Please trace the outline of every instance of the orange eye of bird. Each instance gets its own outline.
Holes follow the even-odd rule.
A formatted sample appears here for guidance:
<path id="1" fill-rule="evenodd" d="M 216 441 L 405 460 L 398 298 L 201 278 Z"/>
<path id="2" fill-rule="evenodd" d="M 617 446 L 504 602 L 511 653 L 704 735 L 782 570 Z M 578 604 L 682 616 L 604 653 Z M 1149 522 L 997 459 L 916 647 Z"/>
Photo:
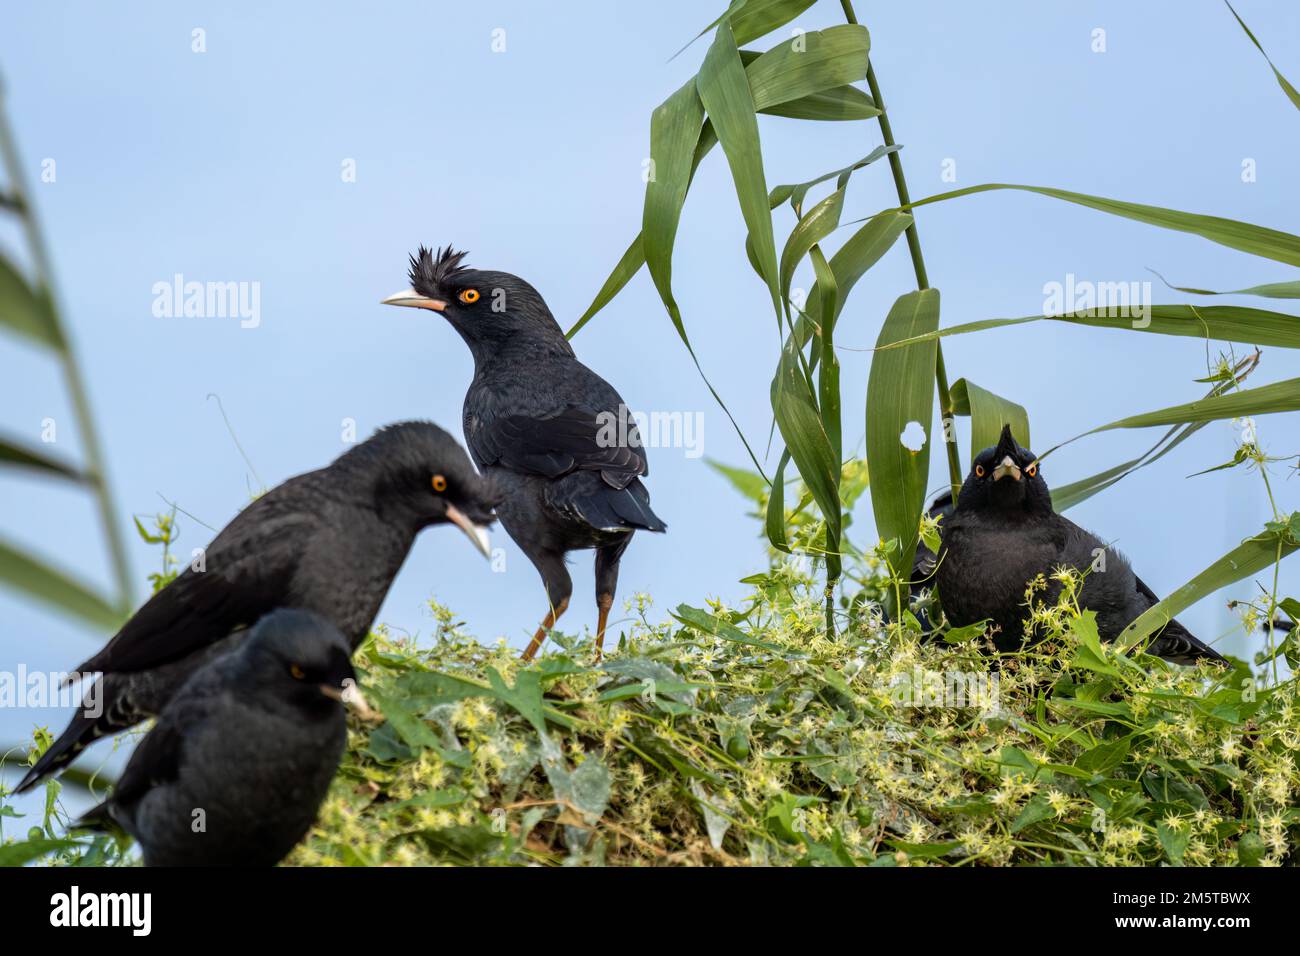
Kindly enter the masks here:
<path id="1" fill-rule="evenodd" d="M 981 465 L 976 465 L 975 472 L 977 477 L 983 477 L 985 473 L 985 468 Z"/>
<path id="2" fill-rule="evenodd" d="M 448 484 L 447 480 L 443 475 L 439 474 L 432 477 L 432 486 L 435 492 L 439 492 L 440 493 L 446 491 Z"/>
<path id="3" fill-rule="evenodd" d="M 298 664 L 291 664 L 290 669 L 290 673 L 293 678 L 297 680 L 302 680 L 306 677 L 305 672 Z"/>
<path id="4" fill-rule="evenodd" d="M 463 290 L 459 295 L 460 301 L 467 304 L 472 304 L 478 301 L 480 297 L 479 290 L 470 288 Z"/>
<path id="5" fill-rule="evenodd" d="M 1036 462 L 1026 467 L 1025 472 L 1028 476 L 1033 477 L 1037 474 L 1037 466 Z"/>

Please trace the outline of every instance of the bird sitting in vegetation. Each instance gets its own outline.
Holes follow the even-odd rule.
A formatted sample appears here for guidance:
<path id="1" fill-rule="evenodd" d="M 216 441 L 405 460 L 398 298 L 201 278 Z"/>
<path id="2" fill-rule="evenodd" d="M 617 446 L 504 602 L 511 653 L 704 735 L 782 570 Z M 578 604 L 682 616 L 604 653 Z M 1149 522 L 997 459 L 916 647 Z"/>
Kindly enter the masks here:
<path id="1" fill-rule="evenodd" d="M 332 624 L 309 612 L 281 609 L 262 618 L 237 648 L 207 663 L 193 673 L 159 715 L 156 725 L 136 748 L 109 799 L 84 815 L 79 825 L 99 829 L 112 822 L 136 838 L 147 866 L 276 865 L 308 831 L 334 776 L 346 742 L 345 698 L 353 697 L 364 707 L 356 687 L 349 640 Z"/>
<path id="2" fill-rule="evenodd" d="M 540 294 L 525 281 L 509 273 L 473 270 L 461 265 L 465 254 L 446 248 L 436 254 L 422 247 L 409 263 L 411 288 L 383 300 L 385 304 L 422 308 L 440 313 L 467 343 L 476 367 L 464 404 L 464 435 L 476 463 L 503 490 L 498 515 L 504 528 L 541 573 L 550 607 L 523 655 L 530 660 L 568 605 L 573 587 L 564 560 L 571 550 L 594 548 L 598 622 L 595 652 L 600 655 L 622 556 L 636 530 L 665 531 L 667 526 L 651 511 L 649 495 L 639 478 L 648 474 L 647 458 L 626 405 L 614 388 L 576 359 L 574 352 Z"/>
<path id="3" fill-rule="evenodd" d="M 384 428 L 322 469 L 291 478 L 254 501 L 221 531 L 197 561 L 147 601 L 102 650 L 81 665 L 75 673 L 86 676 L 101 672 L 70 724 L 27 773 L 17 788 L 21 792 L 72 761 L 89 743 L 157 715 L 179 686 L 200 666 L 242 642 L 248 627 L 277 606 L 315 611 L 344 633 L 354 649 L 365 637 L 418 532 L 431 525 L 451 523 L 463 530 L 485 556 L 489 554 L 487 531 L 498 495 L 490 483 L 476 472 L 463 448 L 446 431 L 428 422 L 405 422 Z"/>
<path id="4" fill-rule="evenodd" d="M 1072 569 L 1083 577 L 1077 598 L 1080 608 L 1094 611 L 1100 638 L 1113 641 L 1128 625 L 1160 599 L 1137 577 L 1126 559 L 1100 539 L 1054 512 L 1051 497 L 1036 457 L 1017 443 L 1008 424 L 1002 429 L 998 446 L 981 451 L 961 488 L 955 511 L 940 524 L 942 542 L 934 575 L 944 612 L 950 624 L 961 627 L 989 619 L 994 627 L 993 642 L 1000 651 L 1014 651 L 1036 636 L 1026 625 L 1028 614 L 1026 590 L 1032 580 L 1042 575 L 1046 586 L 1034 599 L 1054 605 L 1064 584 L 1054 577 L 1058 569 Z M 1224 664 L 1226 660 L 1173 619 L 1155 633 L 1148 650 L 1153 654 L 1183 665 L 1205 658 Z"/>

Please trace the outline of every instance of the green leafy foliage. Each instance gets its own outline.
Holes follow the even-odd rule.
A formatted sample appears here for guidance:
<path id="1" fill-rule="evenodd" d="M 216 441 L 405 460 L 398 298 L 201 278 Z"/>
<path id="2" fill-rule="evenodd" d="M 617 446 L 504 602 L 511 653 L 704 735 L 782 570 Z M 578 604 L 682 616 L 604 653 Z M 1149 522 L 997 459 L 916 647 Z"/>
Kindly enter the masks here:
<path id="1" fill-rule="evenodd" d="M 16 145 L 3 108 L 3 89 L 0 92 L 0 215 L 17 217 L 34 260 L 33 276 L 27 277 L 0 248 L 0 330 L 26 339 L 51 353 L 62 364 L 87 461 L 83 470 L 15 441 L 0 439 L 0 468 L 35 469 L 47 477 L 75 481 L 95 493 L 101 525 L 107 538 L 117 594 L 104 597 L 71 573 L 55 566 L 27 548 L 0 541 L 0 583 L 99 629 L 119 625 L 129 597 L 129 571 L 122 539 L 114 519 L 112 500 L 102 467 L 99 443 L 81 373 L 56 305 L 52 277 L 35 211 L 26 198 Z"/>
<path id="2" fill-rule="evenodd" d="M 1151 305 L 1144 308 L 1146 315 L 1120 315 L 1118 309 L 1089 309 L 1062 314 L 988 319 L 946 327 L 917 339 L 941 338 L 1044 321 L 1052 321 L 1090 327 L 1226 341 L 1286 348 L 1300 348 L 1300 318 L 1286 313 L 1234 306 Z"/>
<path id="3" fill-rule="evenodd" d="M 76 482 L 85 481 L 86 477 L 74 466 L 30 447 L 27 443 L 0 438 L 0 466 L 24 468 L 51 476 L 56 476 Z"/>
<path id="4" fill-rule="evenodd" d="M 877 350 L 873 359 L 867 393 L 866 435 L 867 461 L 874 479 L 872 505 L 881 538 L 898 544 L 889 557 L 892 565 L 901 578 L 909 575 L 916 546 L 918 521 L 926 494 L 931 450 L 935 437 L 932 431 L 936 345 L 931 341 L 896 350 Z M 931 289 L 906 294 L 898 299 L 883 322 L 878 347 L 935 329 L 939 320 L 939 291 Z"/>
<path id="5" fill-rule="evenodd" d="M 1162 228 L 1193 234 L 1227 247 L 1253 255 L 1293 265 L 1300 265 L 1300 237 L 1285 232 L 1230 219 L 1123 201 L 1048 187 L 1014 184 L 992 183 L 968 187 L 929 197 L 910 204 L 910 209 L 992 190 L 1014 190 L 1038 194 Z"/>
<path id="6" fill-rule="evenodd" d="M 58 779 L 43 782 L 44 796 L 39 822 L 27 824 L 25 818 L 9 801 L 10 792 L 0 783 L 0 867 L 31 865 L 62 866 L 106 866 L 129 865 L 136 862 L 132 842 L 120 833 L 92 833 L 74 830 L 75 819 L 64 807 L 60 798 L 65 786 L 72 785 L 90 790 L 102 797 L 104 781 L 97 781 L 76 769 L 67 771 Z M 46 728 L 39 728 L 34 732 L 32 745 L 27 751 L 26 759 L 16 761 L 23 767 L 30 767 L 54 740 Z M 0 766 L 12 765 L 15 748 L 0 751 Z"/>
<path id="7" fill-rule="evenodd" d="M 12 331 L 49 348 L 62 349 L 65 345 L 61 332 L 53 315 L 48 297 L 32 287 L 9 262 L 0 257 L 0 323 Z"/>
<path id="8" fill-rule="evenodd" d="M 954 413 L 971 417 L 971 437 L 970 452 L 972 460 L 981 450 L 996 445 L 1004 425 L 1009 424 L 1018 442 L 1024 447 L 1033 449 L 1028 416 L 1024 407 L 983 388 L 964 378 L 952 384 L 951 391 Z"/>
<path id="9" fill-rule="evenodd" d="M 681 606 L 666 625 L 625 624 L 617 655 L 593 666 L 591 642 L 561 635 L 557 651 L 522 669 L 513 650 L 452 634 L 426 649 L 379 631 L 360 654 L 368 693 L 383 705 L 384 723 L 353 726 L 346 760 L 314 830 L 288 861 L 300 865 L 458 864 L 633 865 L 1223 865 L 1292 863 L 1300 824 L 1294 805 L 1300 782 L 1293 756 L 1299 719 L 1294 682 L 1258 685 L 1247 670 L 1184 669 L 1146 657 L 1129 658 L 1097 640 L 1093 618 L 1068 604 L 1039 610 L 1052 635 L 1045 643 L 992 667 L 982 634 L 954 643 L 924 642 L 915 627 L 865 615 L 830 640 L 821 627 L 818 586 L 794 564 L 777 561 L 741 608 Z"/>
<path id="10" fill-rule="evenodd" d="M 1077 607 L 1080 577 L 1064 572 L 1058 605 L 1035 602 L 1043 582 L 1032 582 L 1025 596 L 1047 639 L 1024 652 L 996 656 L 982 626 L 939 630 L 928 639 L 910 611 L 887 622 L 879 608 L 896 587 L 884 548 L 860 551 L 844 536 L 846 582 L 835 610 L 843 625 L 829 635 L 823 625 L 822 590 L 807 559 L 771 551 L 767 569 L 744 579 L 751 591 L 738 607 L 681 604 L 663 623 L 650 623 L 648 596 L 633 595 L 613 653 L 594 664 L 591 640 L 557 632 L 553 652 L 524 667 L 512 647 L 477 643 L 447 608 L 431 602 L 434 631 L 422 644 L 377 628 L 355 656 L 364 691 L 382 717 L 351 720 L 346 755 L 314 828 L 287 860 L 289 865 L 1156 865 L 1276 865 L 1296 862 L 1300 701 L 1295 677 L 1268 676 L 1273 656 L 1295 650 L 1266 633 L 1254 673 L 1249 666 L 1181 668 L 1100 642 L 1094 618 Z M 65 782 L 96 786 L 76 775 L 46 782 L 43 820 L 25 830 L 0 788 L 0 865 L 131 865 L 139 859 L 126 837 L 75 831 L 59 797 Z M 1248 577 L 1271 560 L 1275 544 L 1300 540 L 1300 514 L 1276 520 L 1246 553 L 1176 592 L 1175 601 Z M 827 529 L 806 488 L 795 482 L 785 522 L 798 552 L 822 554 Z M 175 516 L 165 513 L 137 531 L 164 553 L 155 588 L 174 574 Z M 755 472 L 714 465 L 762 519 L 770 489 Z M 1246 633 L 1280 613 L 1300 618 L 1300 601 L 1240 602 Z M 851 458 L 837 483 L 846 520 L 868 485 L 865 465 Z M 27 756 L 28 765 L 53 739 L 42 728 Z"/>
<path id="11" fill-rule="evenodd" d="M 1258 39 L 1237 13 L 1230 3 L 1227 3 L 1228 8 L 1254 46 L 1258 49 L 1260 53 L 1265 59 L 1273 73 L 1280 87 L 1294 106 L 1300 110 L 1300 93 L 1274 65 Z"/>
<path id="12" fill-rule="evenodd" d="M 1293 515 L 1284 520 L 1271 523 L 1263 534 L 1249 538 L 1217 560 L 1172 594 L 1148 610 L 1128 627 L 1121 639 L 1130 647 L 1155 631 L 1166 621 L 1197 601 L 1227 585 L 1259 572 L 1280 561 L 1300 547 L 1300 519 Z"/>
<path id="13" fill-rule="evenodd" d="M 55 565 L 31 552 L 0 540 L 0 579 L 31 597 L 62 612 L 72 614 L 89 624 L 102 630 L 115 630 L 122 620 L 119 610 L 104 599 L 88 584 L 81 582 L 70 572 Z"/>

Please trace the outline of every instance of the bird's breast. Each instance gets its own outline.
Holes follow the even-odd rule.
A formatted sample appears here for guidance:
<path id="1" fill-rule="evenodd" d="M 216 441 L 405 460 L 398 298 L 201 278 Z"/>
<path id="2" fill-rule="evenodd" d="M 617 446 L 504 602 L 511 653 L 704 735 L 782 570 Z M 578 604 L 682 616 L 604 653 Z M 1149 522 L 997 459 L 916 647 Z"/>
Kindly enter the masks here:
<path id="1" fill-rule="evenodd" d="M 1028 585 L 1040 574 L 1051 575 L 1057 550 L 1047 536 L 1022 527 L 1000 528 L 955 526 L 944 536 L 943 555 L 936 576 L 945 612 L 953 623 L 962 626 L 987 618 L 1003 621 L 1020 618 Z"/>

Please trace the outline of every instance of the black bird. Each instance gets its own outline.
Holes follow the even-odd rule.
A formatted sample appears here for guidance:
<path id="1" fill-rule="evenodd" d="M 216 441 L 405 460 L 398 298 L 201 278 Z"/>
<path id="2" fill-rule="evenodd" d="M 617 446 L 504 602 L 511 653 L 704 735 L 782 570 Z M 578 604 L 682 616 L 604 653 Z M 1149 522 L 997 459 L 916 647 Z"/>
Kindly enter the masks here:
<path id="1" fill-rule="evenodd" d="M 1050 577 L 1060 567 L 1074 568 L 1085 576 L 1079 595 L 1080 608 L 1095 611 L 1100 638 L 1112 641 L 1143 612 L 1158 602 L 1158 596 L 1138 578 L 1125 558 L 1099 538 L 1054 512 L 1051 497 L 1034 454 L 1018 445 L 1008 424 L 1002 431 L 998 445 L 980 452 L 960 491 L 955 512 L 941 523 L 941 551 L 935 578 L 945 614 L 952 625 L 965 626 L 989 618 L 996 627 L 993 642 L 1002 652 L 1018 649 L 1031 634 L 1025 635 L 1026 586 L 1041 573 L 1049 585 L 1040 599 L 1054 604 L 1062 585 Z M 1204 658 L 1226 664 L 1226 660 L 1173 619 L 1154 635 L 1148 652 L 1183 665 Z"/>
<path id="2" fill-rule="evenodd" d="M 485 556 L 489 553 L 486 529 L 497 494 L 490 482 L 476 472 L 463 448 L 446 431 L 428 422 L 405 422 L 386 427 L 324 468 L 291 478 L 253 502 L 224 528 L 206 549 L 201 571 L 192 566 L 148 600 L 103 649 L 74 671 L 81 676 L 101 672 L 70 724 L 19 783 L 19 792 L 72 761 L 89 743 L 156 715 L 176 690 L 198 667 L 242 641 L 247 627 L 278 606 L 296 607 L 316 612 L 338 627 L 355 647 L 367 633 L 419 530 L 449 521 L 462 529 Z"/>
<path id="3" fill-rule="evenodd" d="M 435 253 L 422 247 L 410 262 L 410 289 L 388 297 L 383 303 L 428 309 L 442 314 L 469 346 L 476 369 L 464 402 L 464 433 L 475 462 L 500 488 L 504 496 L 497 512 L 506 531 L 535 565 L 545 585 L 550 607 L 523 656 L 530 660 L 568 604 L 573 586 L 564 561 L 568 551 L 594 548 L 598 624 L 596 642 L 598 659 L 617 582 L 619 562 L 636 530 L 665 531 L 667 526 L 651 511 L 649 495 L 639 478 L 648 474 L 647 456 L 625 403 L 613 387 L 579 361 L 541 295 L 525 281 L 509 273 L 468 269 L 462 263 L 466 254 L 448 248 Z"/>
<path id="4" fill-rule="evenodd" d="M 113 822 L 136 838 L 147 866 L 269 866 L 278 863 L 309 830 L 336 771 L 346 742 L 345 695 L 357 695 L 349 641 L 333 624 L 310 612 L 280 609 L 262 618 L 238 647 L 197 669 L 160 713 L 154 727 L 134 751 L 110 798 L 83 816 L 80 826 L 99 829 Z"/>

